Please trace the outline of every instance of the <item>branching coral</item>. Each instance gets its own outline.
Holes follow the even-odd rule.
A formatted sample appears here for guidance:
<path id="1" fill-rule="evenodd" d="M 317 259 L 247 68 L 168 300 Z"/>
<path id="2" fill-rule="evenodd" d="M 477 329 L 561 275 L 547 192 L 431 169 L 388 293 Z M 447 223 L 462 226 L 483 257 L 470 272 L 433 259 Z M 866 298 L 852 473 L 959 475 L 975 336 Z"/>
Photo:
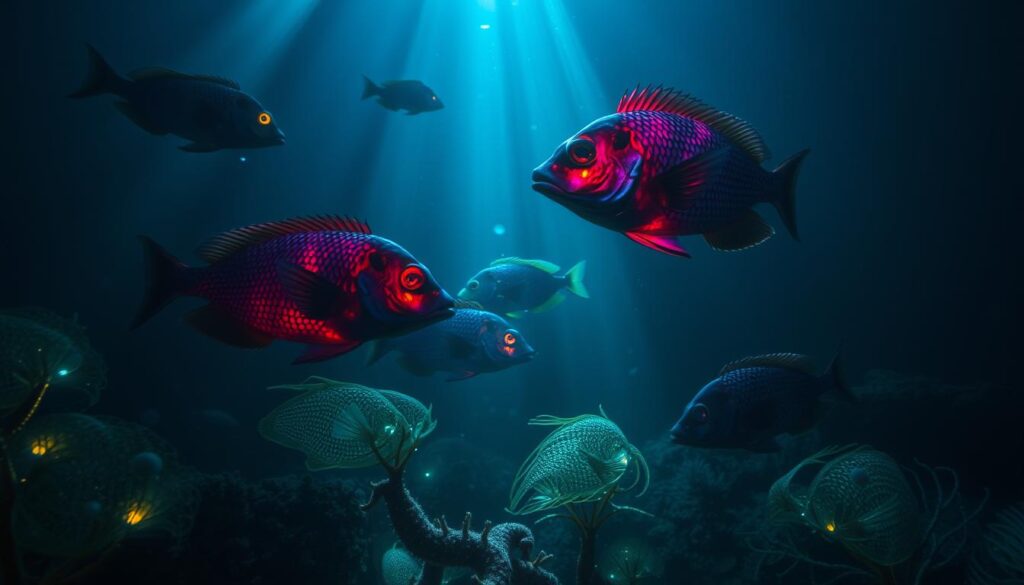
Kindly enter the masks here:
<path id="1" fill-rule="evenodd" d="M 777 481 L 769 493 L 769 516 L 784 526 L 782 530 L 766 538 L 767 544 L 753 544 L 755 550 L 763 553 L 762 564 L 787 564 L 780 574 L 786 574 L 803 565 L 813 583 L 824 573 L 828 583 L 851 578 L 868 579 L 873 575 L 883 583 L 921 583 L 928 572 L 943 567 L 957 557 L 966 539 L 966 528 L 984 504 L 987 495 L 975 509 L 969 512 L 962 505 L 957 474 L 945 468 L 934 469 L 919 463 L 916 470 L 903 469 L 887 455 L 867 447 L 849 446 L 824 450 L 806 459 Z M 858 566 L 842 559 L 823 558 L 810 551 L 816 545 L 791 529 L 801 525 L 811 528 L 827 541 L 837 544 L 850 553 Z M 820 467 L 807 488 L 794 481 L 801 473 L 812 467 Z"/>
<path id="2" fill-rule="evenodd" d="M 316 378 L 294 388 L 303 394 L 278 407 L 261 422 L 260 431 L 269 439 L 304 452 L 311 468 L 344 467 L 365 467 L 373 460 L 385 470 L 388 478 L 374 483 L 370 497 L 363 509 L 368 510 L 383 500 L 386 505 L 396 534 L 409 552 L 427 564 L 420 583 L 436 582 L 438 572 L 434 567 L 467 567 L 474 571 L 478 582 L 487 585 L 555 585 L 559 580 L 539 566 L 548 558 L 544 553 L 529 561 L 534 542 L 532 532 L 522 524 L 506 523 L 493 526 L 486 521 L 479 533 L 471 528 L 471 515 L 467 513 L 460 527 L 449 528 L 443 517 L 432 522 L 404 485 L 404 472 L 410 458 L 422 441 L 436 426 L 428 408 L 404 394 Z"/>

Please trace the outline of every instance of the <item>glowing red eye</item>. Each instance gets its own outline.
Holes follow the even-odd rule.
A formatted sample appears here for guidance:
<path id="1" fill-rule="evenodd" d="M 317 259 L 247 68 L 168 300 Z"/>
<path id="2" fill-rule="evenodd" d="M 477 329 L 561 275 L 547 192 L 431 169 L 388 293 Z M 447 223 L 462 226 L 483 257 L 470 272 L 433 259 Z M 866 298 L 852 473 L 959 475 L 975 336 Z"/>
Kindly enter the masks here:
<path id="1" fill-rule="evenodd" d="M 515 344 L 517 340 L 514 334 L 510 333 L 506 333 L 504 336 L 504 342 L 508 345 L 513 345 Z"/>
<path id="2" fill-rule="evenodd" d="M 424 285 L 426 278 L 424 271 L 418 266 L 413 265 L 405 268 L 402 272 L 400 277 L 400 281 L 403 288 L 409 291 L 415 291 L 419 289 Z"/>
<path id="3" fill-rule="evenodd" d="M 586 165 L 594 161 L 596 154 L 596 148 L 594 144 L 590 139 L 580 138 L 571 142 L 568 147 L 568 153 L 573 162 L 579 165 Z"/>

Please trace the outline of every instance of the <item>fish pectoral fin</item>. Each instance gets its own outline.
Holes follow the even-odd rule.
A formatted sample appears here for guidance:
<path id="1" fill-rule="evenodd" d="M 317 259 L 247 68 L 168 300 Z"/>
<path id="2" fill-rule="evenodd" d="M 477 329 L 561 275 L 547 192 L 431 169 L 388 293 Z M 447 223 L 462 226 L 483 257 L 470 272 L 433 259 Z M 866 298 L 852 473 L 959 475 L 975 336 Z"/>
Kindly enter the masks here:
<path id="1" fill-rule="evenodd" d="M 236 319 L 220 309 L 212 305 L 207 305 L 188 313 L 185 317 L 186 323 L 205 335 L 229 345 L 245 348 L 260 348 L 268 346 L 272 341 L 271 337 Z"/>
<path id="2" fill-rule="evenodd" d="M 187 144 L 183 144 L 178 147 L 178 151 L 183 151 L 187 153 L 211 153 L 215 151 L 219 151 L 220 147 L 215 144 L 200 142 L 188 142 Z"/>
<path id="3" fill-rule="evenodd" d="M 114 103 L 115 108 L 136 125 L 152 135 L 164 135 L 169 132 L 158 125 L 138 111 L 134 105 L 126 101 L 119 101 Z"/>
<path id="4" fill-rule="evenodd" d="M 460 373 L 456 373 L 452 375 L 445 380 L 448 382 L 452 382 L 465 380 L 476 376 L 478 372 L 468 371 L 468 370 Z"/>
<path id="5" fill-rule="evenodd" d="M 292 364 L 298 364 L 318 362 L 327 360 L 349 352 L 359 346 L 360 342 L 347 340 L 340 343 L 334 344 L 313 344 L 307 345 L 305 351 L 294 360 Z"/>
<path id="6" fill-rule="evenodd" d="M 671 255 L 690 258 L 691 256 L 688 251 L 679 244 L 675 236 L 669 236 L 651 235 L 638 232 L 625 232 L 626 236 L 635 242 L 646 247 Z"/>
<path id="7" fill-rule="evenodd" d="M 721 229 L 703 234 L 706 241 L 713 249 L 721 251 L 739 251 L 755 246 L 771 238 L 775 232 L 773 227 L 765 222 L 757 212 L 752 209 L 747 209 L 737 221 Z"/>
<path id="8" fill-rule="evenodd" d="M 781 447 L 774 437 L 768 437 L 749 443 L 746 447 L 747 450 L 758 453 L 772 453 L 780 451 Z"/>
<path id="9" fill-rule="evenodd" d="M 338 287 L 318 273 L 311 271 L 291 262 L 281 261 L 277 263 L 278 278 L 286 294 L 306 317 L 317 320 L 325 320 L 335 313 L 340 296 Z"/>

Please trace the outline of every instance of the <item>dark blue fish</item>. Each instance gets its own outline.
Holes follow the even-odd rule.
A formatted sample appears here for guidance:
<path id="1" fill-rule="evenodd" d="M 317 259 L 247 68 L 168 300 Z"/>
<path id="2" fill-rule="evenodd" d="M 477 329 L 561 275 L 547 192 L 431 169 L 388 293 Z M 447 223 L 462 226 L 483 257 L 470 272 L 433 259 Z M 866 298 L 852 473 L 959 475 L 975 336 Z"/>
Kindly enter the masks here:
<path id="1" fill-rule="evenodd" d="M 375 83 L 364 75 L 364 83 L 363 100 L 376 96 L 378 104 L 391 111 L 406 110 L 407 115 L 414 115 L 424 112 L 440 110 L 445 106 L 433 90 L 418 80 L 408 80 L 386 81 L 379 85 Z"/>
<path id="2" fill-rule="evenodd" d="M 189 152 L 211 152 L 221 149 L 256 148 L 284 144 L 284 135 L 269 112 L 253 97 L 241 91 L 236 82 L 214 76 L 185 74 L 162 68 L 149 68 L 136 71 L 125 77 L 117 73 L 93 47 L 89 46 L 90 71 L 81 88 L 68 97 L 81 98 L 110 93 L 122 98 L 115 105 L 117 109 L 139 127 L 154 135 L 174 134 L 191 141 L 180 149 Z"/>
<path id="3" fill-rule="evenodd" d="M 468 308 L 458 308 L 453 317 L 404 336 L 376 341 L 368 361 L 370 365 L 394 349 L 400 353 L 399 364 L 408 371 L 416 375 L 426 376 L 439 371 L 452 373 L 448 381 L 467 379 L 481 373 L 498 371 L 533 359 L 535 352 L 520 332 L 514 329 L 501 316 L 485 311 Z"/>
<path id="4" fill-rule="evenodd" d="M 671 430 L 673 442 L 692 446 L 716 448 L 740 448 L 758 452 L 779 451 L 776 435 L 784 433 L 796 434 L 811 429 L 819 419 L 823 394 L 832 392 L 850 401 L 855 401 L 855 397 L 843 382 L 838 353 L 824 374 L 818 375 L 807 357 L 796 354 L 780 353 L 745 358 L 726 365 L 715 379 L 706 384 L 689 403 L 680 419 Z"/>
<path id="5" fill-rule="evenodd" d="M 561 303 L 565 298 L 566 291 L 582 298 L 590 298 L 583 282 L 586 265 L 585 261 L 579 262 L 563 275 L 556 274 L 560 269 L 556 264 L 541 260 L 508 257 L 496 260 L 488 267 L 472 277 L 458 295 L 460 299 L 477 303 L 487 310 L 513 317 L 521 317 L 526 312 L 543 312 Z"/>

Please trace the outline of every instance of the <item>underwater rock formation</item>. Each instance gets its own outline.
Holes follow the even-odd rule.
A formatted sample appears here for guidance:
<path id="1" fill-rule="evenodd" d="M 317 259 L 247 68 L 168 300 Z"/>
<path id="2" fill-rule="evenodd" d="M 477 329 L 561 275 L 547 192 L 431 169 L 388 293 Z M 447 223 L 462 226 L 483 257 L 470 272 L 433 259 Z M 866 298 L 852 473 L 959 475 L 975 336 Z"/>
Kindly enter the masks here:
<path id="1" fill-rule="evenodd" d="M 551 518 L 563 518 L 575 524 L 580 534 L 580 550 L 577 562 L 577 585 L 592 585 L 602 581 L 596 570 L 597 530 L 611 517 L 623 509 L 647 514 L 635 508 L 613 504 L 613 499 L 617 493 L 628 491 L 642 484 L 639 496 L 647 490 L 650 476 L 646 461 L 638 449 L 630 443 L 616 424 L 609 419 L 602 410 L 600 415 L 583 415 L 571 418 L 561 418 L 544 415 L 530 420 L 531 425 L 558 427 L 537 446 L 522 465 L 513 483 L 508 511 L 514 514 L 526 514 L 563 508 L 565 513 L 553 513 L 538 519 L 538 523 Z M 631 484 L 621 485 L 631 467 L 635 473 Z"/>
<path id="2" fill-rule="evenodd" d="M 873 575 L 881 583 L 920 583 L 927 572 L 948 564 L 958 556 L 966 540 L 966 527 L 983 506 L 988 495 L 970 513 L 962 506 L 957 475 L 949 469 L 936 470 L 918 463 L 919 472 L 902 468 L 888 455 L 867 446 L 829 447 L 807 458 L 778 480 L 769 492 L 768 516 L 784 527 L 779 533 L 768 537 L 768 545 L 754 545 L 765 557 L 767 564 L 790 563 L 782 574 L 790 572 L 796 562 L 808 565 L 811 581 L 815 579 L 815 569 L 835 572 L 834 579 L 857 576 L 870 580 Z M 810 528 L 826 540 L 844 548 L 859 565 L 826 561 L 816 557 L 798 536 L 801 526 Z M 948 485 L 940 479 L 939 470 L 949 477 Z M 804 483 L 804 476 L 813 473 L 809 484 Z"/>
<path id="3" fill-rule="evenodd" d="M 985 528 L 983 539 L 974 552 L 968 570 L 970 585 L 1005 585 L 1013 583 L 1024 583 L 1024 503 L 1018 503 L 1003 510 L 997 515 L 996 519 Z"/>
<path id="4" fill-rule="evenodd" d="M 485 522 L 479 533 L 471 528 L 471 515 L 467 513 L 460 527 L 449 528 L 442 516 L 432 523 L 405 486 L 404 475 L 409 459 L 423 440 L 437 426 L 428 408 L 404 394 L 312 377 L 303 384 L 287 387 L 303 393 L 276 408 L 261 421 L 260 431 L 267 439 L 304 452 L 310 469 L 366 467 L 371 458 L 385 470 L 388 478 L 374 483 L 370 497 L 362 509 L 367 510 L 384 500 L 396 534 L 408 552 L 426 563 L 419 581 L 423 584 L 440 582 L 440 567 L 467 567 L 474 571 L 479 582 L 488 585 L 554 585 L 559 580 L 539 566 L 548 558 L 543 553 L 528 561 L 534 544 L 532 531 L 520 524 L 508 523 L 495 525 Z"/>

